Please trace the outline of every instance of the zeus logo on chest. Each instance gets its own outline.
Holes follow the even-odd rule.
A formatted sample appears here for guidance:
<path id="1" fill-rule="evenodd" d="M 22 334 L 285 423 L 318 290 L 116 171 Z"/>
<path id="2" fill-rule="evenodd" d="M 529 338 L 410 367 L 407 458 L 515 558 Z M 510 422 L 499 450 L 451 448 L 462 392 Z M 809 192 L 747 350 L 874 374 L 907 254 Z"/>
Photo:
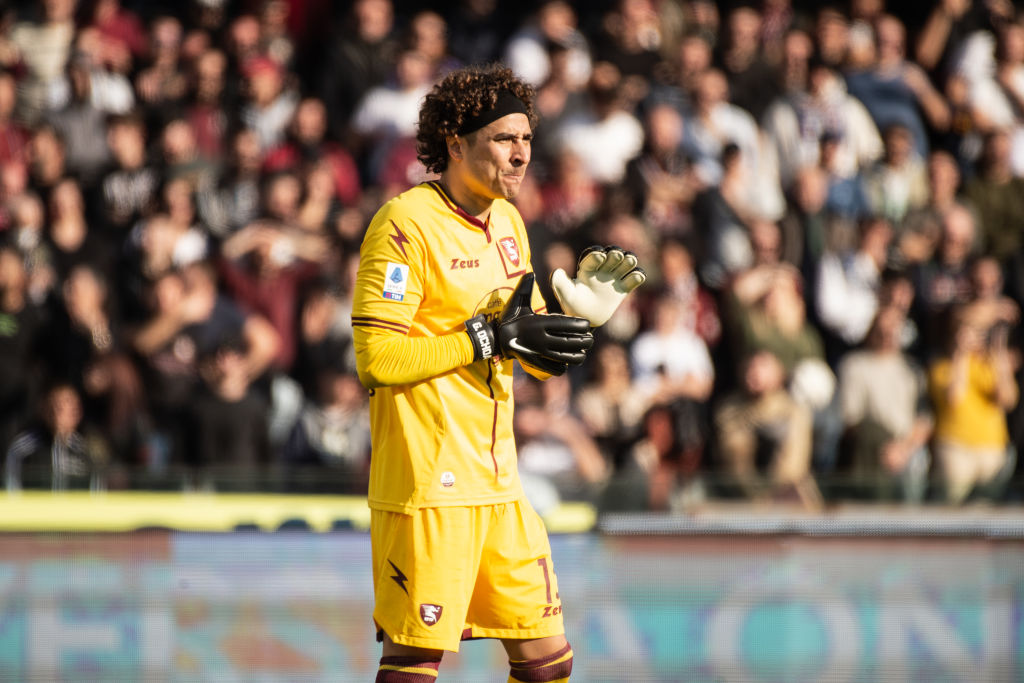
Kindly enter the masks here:
<path id="1" fill-rule="evenodd" d="M 475 268 L 480 267 L 480 259 L 466 259 L 452 258 L 450 264 L 450 269 L 453 270 Z"/>

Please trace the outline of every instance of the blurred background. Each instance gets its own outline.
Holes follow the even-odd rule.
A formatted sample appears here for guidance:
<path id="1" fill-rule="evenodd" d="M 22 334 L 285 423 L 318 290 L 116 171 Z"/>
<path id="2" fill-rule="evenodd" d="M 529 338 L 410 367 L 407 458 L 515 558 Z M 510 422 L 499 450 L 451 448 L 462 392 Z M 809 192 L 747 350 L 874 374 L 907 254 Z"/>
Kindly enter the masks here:
<path id="1" fill-rule="evenodd" d="M 367 398 L 354 373 L 349 301 L 363 230 L 383 201 L 429 177 L 415 155 L 418 103 L 434 82 L 459 65 L 502 60 L 536 88 L 539 118 L 530 173 L 516 202 L 528 226 L 539 283 L 591 244 L 616 244 L 637 253 L 650 278 L 599 332 L 590 363 L 543 384 L 518 376 L 516 428 L 524 487 L 551 530 L 579 681 L 1018 681 L 1024 679 L 1024 471 L 1016 457 L 1024 438 L 1020 315 L 1024 288 L 1024 14 L 1009 0 L 943 0 L 920 6 L 864 0 L 823 4 L 793 0 L 409 1 L 392 0 L 14 0 L 0 3 L 0 445 L 6 491 L 0 500 L 0 681 L 364 681 L 374 672 L 365 491 L 369 454 Z M 450 680 L 500 680 L 505 666 L 499 647 L 481 642 L 448 659 Z"/>

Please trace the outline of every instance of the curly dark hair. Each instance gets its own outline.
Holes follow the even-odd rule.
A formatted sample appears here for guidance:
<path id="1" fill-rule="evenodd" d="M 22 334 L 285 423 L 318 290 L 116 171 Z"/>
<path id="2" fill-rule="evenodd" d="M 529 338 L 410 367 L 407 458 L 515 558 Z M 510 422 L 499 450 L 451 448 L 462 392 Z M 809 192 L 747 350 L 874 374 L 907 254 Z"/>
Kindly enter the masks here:
<path id="1" fill-rule="evenodd" d="M 417 156 L 429 172 L 440 173 L 447 169 L 449 159 L 446 140 L 460 129 L 465 121 L 495 106 L 499 92 L 509 91 L 525 103 L 531 127 L 536 126 L 537 118 L 533 103 L 534 91 L 532 86 L 516 77 L 512 70 L 498 62 L 491 64 L 465 67 L 451 72 L 427 94 L 420 109 L 417 136 Z"/>

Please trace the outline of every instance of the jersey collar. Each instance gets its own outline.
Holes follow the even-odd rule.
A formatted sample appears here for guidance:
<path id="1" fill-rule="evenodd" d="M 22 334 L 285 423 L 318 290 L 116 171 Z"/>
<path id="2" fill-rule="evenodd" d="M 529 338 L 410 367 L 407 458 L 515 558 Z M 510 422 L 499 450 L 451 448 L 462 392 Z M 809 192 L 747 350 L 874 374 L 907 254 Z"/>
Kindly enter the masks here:
<path id="1" fill-rule="evenodd" d="M 428 181 L 427 184 L 438 193 L 442 200 L 449 209 L 458 216 L 472 225 L 484 231 L 490 241 L 489 226 L 491 212 L 488 213 L 487 221 L 482 221 L 467 212 L 456 204 L 447 194 L 438 181 Z"/>

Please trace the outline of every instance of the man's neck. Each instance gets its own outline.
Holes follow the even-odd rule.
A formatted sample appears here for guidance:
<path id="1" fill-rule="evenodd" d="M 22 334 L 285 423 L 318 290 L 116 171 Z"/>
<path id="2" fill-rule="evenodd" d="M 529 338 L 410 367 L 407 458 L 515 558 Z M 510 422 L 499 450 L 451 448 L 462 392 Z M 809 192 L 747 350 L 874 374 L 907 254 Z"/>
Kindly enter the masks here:
<path id="1" fill-rule="evenodd" d="M 446 172 L 441 175 L 439 182 L 444 191 L 455 204 L 464 211 L 482 222 L 486 222 L 493 203 L 493 199 L 483 197 L 469 189 L 467 185 L 461 182 L 452 174 Z"/>

